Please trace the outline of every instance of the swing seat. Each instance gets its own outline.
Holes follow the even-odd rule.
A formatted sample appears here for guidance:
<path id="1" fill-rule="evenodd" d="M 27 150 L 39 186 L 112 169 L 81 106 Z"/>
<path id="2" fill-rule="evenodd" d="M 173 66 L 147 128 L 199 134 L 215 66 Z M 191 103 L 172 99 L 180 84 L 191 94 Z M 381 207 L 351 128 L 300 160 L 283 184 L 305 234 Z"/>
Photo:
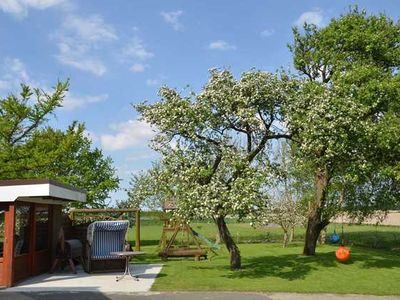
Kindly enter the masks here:
<path id="1" fill-rule="evenodd" d="M 339 242 L 340 241 L 340 237 L 336 232 L 335 230 L 334 232 L 330 237 L 329 239 L 331 243 L 335 243 L 334 244 Z"/>
<path id="2" fill-rule="evenodd" d="M 196 261 L 197 260 L 200 260 L 201 257 L 207 259 L 207 251 L 203 249 L 199 249 L 191 248 L 193 249 L 183 248 L 185 249 L 179 248 L 171 248 L 166 251 L 159 252 L 159 256 L 163 258 L 165 260 L 169 257 L 194 257 Z"/>

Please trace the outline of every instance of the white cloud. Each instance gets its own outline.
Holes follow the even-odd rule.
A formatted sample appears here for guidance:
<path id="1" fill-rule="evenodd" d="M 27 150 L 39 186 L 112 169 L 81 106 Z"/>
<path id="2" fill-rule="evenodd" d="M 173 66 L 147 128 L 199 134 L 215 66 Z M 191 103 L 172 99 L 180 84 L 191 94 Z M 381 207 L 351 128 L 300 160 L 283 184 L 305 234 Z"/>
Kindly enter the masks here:
<path id="1" fill-rule="evenodd" d="M 11 72 L 12 74 L 17 75 L 21 82 L 27 83 L 29 80 L 30 79 L 24 64 L 21 60 L 17 58 L 12 58 L 14 59 L 6 59 L 6 63 L 5 61 L 6 66 Z"/>
<path id="2" fill-rule="evenodd" d="M 122 49 L 122 53 L 126 60 L 127 59 L 137 59 L 142 61 L 147 60 L 153 57 L 154 55 L 152 52 L 148 50 L 142 40 L 137 37 L 135 37 Z"/>
<path id="3" fill-rule="evenodd" d="M 236 46 L 234 45 L 232 45 L 225 41 L 221 40 L 218 40 L 211 42 L 208 46 L 208 48 L 211 50 L 235 50 L 236 48 Z"/>
<path id="4" fill-rule="evenodd" d="M 53 6 L 60 5 L 61 3 L 65 3 L 68 1 L 64 0 L 20 0 L 20 2 L 24 3 L 26 6 L 37 9 L 46 9 Z M 19 0 L 15 0 L 13 1 L 17 1 Z M 11 0 L 7 0 L 9 1 Z"/>
<path id="5" fill-rule="evenodd" d="M 93 104 L 107 100 L 109 96 L 106 94 L 94 95 L 76 96 L 68 92 L 64 100 L 62 108 L 63 109 L 70 111 L 87 106 L 88 105 Z"/>
<path id="6" fill-rule="evenodd" d="M 73 45 L 73 41 L 68 41 L 68 39 L 64 39 L 63 41 L 58 43 L 59 52 L 56 56 L 57 60 L 62 64 L 71 66 L 79 70 L 89 72 L 97 76 L 103 75 L 106 71 L 106 67 L 100 59 L 90 57 L 88 54 L 90 46 L 89 48 L 83 44 L 80 45 L 78 44 Z"/>
<path id="7" fill-rule="evenodd" d="M 111 25 L 105 23 L 102 17 L 98 15 L 92 15 L 88 17 L 83 17 L 76 15 L 68 15 L 63 24 L 64 29 L 70 32 L 77 37 L 86 41 L 91 41 L 95 42 L 100 41 L 105 41 L 116 40 L 117 36 L 114 29 Z"/>
<path id="8" fill-rule="evenodd" d="M 136 120 L 129 120 L 123 123 L 113 124 L 109 127 L 115 132 L 111 134 L 100 135 L 101 143 L 103 148 L 110 151 L 121 150 L 138 146 L 142 146 L 147 144 L 152 137 L 154 136 L 154 132 L 149 124 L 145 122 Z"/>
<path id="9" fill-rule="evenodd" d="M 55 57 L 61 64 L 68 65 L 77 69 L 91 73 L 97 76 L 103 75 L 108 70 L 100 58 L 96 57 L 96 51 L 107 43 L 116 40 L 118 38 L 112 26 L 104 22 L 103 17 L 96 15 L 85 17 L 74 15 L 69 15 L 63 23 L 60 31 L 54 35 L 57 40 L 58 53 Z"/>
<path id="10" fill-rule="evenodd" d="M 268 37 L 272 36 L 275 32 L 275 30 L 271 29 L 266 29 L 264 30 L 259 34 L 263 37 Z"/>
<path id="11" fill-rule="evenodd" d="M 177 10 L 179 11 L 163 12 L 160 13 L 166 23 L 172 26 L 172 28 L 176 31 L 182 31 L 184 27 L 182 23 L 179 22 L 179 19 L 183 12 L 182 10 Z"/>
<path id="12" fill-rule="evenodd" d="M 129 70 L 135 73 L 144 72 L 150 65 L 143 63 L 149 60 L 154 57 L 154 53 L 149 50 L 141 38 L 138 37 L 138 33 L 139 29 L 135 27 L 134 33 L 135 31 L 133 38 L 123 47 L 119 57 L 121 63 L 124 63 L 130 65 Z"/>
<path id="13" fill-rule="evenodd" d="M 135 73 L 137 73 L 144 72 L 147 67 L 147 65 L 140 63 L 135 63 L 131 66 L 130 70 Z"/>
<path id="14" fill-rule="evenodd" d="M 301 14 L 299 18 L 295 21 L 295 25 L 298 26 L 302 26 L 305 24 L 303 23 L 314 24 L 319 27 L 322 23 L 323 17 L 323 12 L 321 9 L 317 8 L 314 9 L 310 11 L 307 11 Z"/>
<path id="15" fill-rule="evenodd" d="M 164 74 L 159 74 L 153 78 L 148 78 L 145 83 L 146 83 L 147 86 L 159 86 L 165 83 L 165 82 L 167 78 Z"/>
<path id="16" fill-rule="evenodd" d="M 142 170 L 140 169 L 127 169 L 129 170 L 125 170 L 124 173 L 126 175 L 132 176 L 135 175 L 139 174 Z"/>
<path id="17" fill-rule="evenodd" d="M 0 78 L 0 90 L 2 90 L 7 89 L 8 85 L 8 82 L 4 80 L 1 80 Z"/>
<path id="18" fill-rule="evenodd" d="M 0 0 L 0 8 L 3 12 L 11 14 L 18 18 L 25 18 L 28 14 L 28 10 L 31 9 L 43 10 L 45 9 L 63 4 L 67 2 L 67 0 Z"/>
<path id="19" fill-rule="evenodd" d="M 17 17 L 23 17 L 27 15 L 27 8 L 20 2 L 22 1 L 12 0 L 3 0 L 5 1 L 0 1 L 0 9 L 7 13 L 9 13 L 14 15 Z"/>
<path id="20" fill-rule="evenodd" d="M 30 76 L 24 63 L 20 59 L 16 58 L 5 58 L 2 65 L 0 69 L 0 90 L 4 90 L 8 92 L 14 92 L 18 90 L 21 83 L 37 86 L 38 84 L 32 80 Z"/>
<path id="21" fill-rule="evenodd" d="M 147 79 L 146 81 L 146 85 L 151 86 L 156 86 L 161 84 L 159 83 L 161 83 L 159 79 Z"/>
<path id="22" fill-rule="evenodd" d="M 129 162 L 133 162 L 138 161 L 152 159 L 157 157 L 157 154 L 153 151 L 148 151 L 141 153 L 137 153 L 133 155 L 129 156 L 125 158 L 125 161 Z"/>

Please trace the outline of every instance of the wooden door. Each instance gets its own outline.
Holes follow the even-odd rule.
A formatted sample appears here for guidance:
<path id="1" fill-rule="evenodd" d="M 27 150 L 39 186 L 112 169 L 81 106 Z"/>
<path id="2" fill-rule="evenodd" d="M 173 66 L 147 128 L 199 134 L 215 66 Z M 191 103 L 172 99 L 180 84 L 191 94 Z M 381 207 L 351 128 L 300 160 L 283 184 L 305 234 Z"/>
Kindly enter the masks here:
<path id="1" fill-rule="evenodd" d="M 50 230 L 51 226 L 50 222 L 51 218 L 51 210 L 49 205 L 35 204 L 34 207 L 34 224 L 33 228 L 34 230 L 33 237 L 34 243 L 32 246 L 33 250 L 32 257 L 32 275 L 42 274 L 50 269 L 51 245 L 51 234 Z"/>
<path id="2" fill-rule="evenodd" d="M 14 239 L 13 260 L 12 264 L 13 272 L 13 283 L 17 282 L 28 277 L 32 275 L 32 264 L 33 224 L 33 211 L 34 205 L 31 203 L 19 202 L 15 204 L 14 231 Z"/>

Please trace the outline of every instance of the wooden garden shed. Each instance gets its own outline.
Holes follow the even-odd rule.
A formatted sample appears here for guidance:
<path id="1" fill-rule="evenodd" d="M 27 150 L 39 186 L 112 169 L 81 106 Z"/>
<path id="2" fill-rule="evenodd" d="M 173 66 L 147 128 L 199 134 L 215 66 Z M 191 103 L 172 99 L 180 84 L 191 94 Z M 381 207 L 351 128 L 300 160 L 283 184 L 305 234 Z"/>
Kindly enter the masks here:
<path id="1" fill-rule="evenodd" d="M 34 179 L 32 180 L 0 180 L 0 286 L 9 287 L 26 278 L 46 272 L 50 270 L 51 263 L 54 258 L 58 232 L 62 223 L 62 206 L 72 201 L 86 202 L 86 194 L 83 190 L 48 179 Z"/>

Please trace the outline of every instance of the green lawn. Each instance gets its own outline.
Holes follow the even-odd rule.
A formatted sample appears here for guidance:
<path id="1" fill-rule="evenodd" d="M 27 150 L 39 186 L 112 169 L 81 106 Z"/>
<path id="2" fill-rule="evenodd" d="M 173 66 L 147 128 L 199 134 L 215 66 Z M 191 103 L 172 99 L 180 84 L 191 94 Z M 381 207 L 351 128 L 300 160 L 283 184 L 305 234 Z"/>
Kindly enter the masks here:
<path id="1" fill-rule="evenodd" d="M 253 229 L 248 224 L 238 223 L 229 224 L 232 234 L 240 243 L 242 258 L 243 270 L 233 272 L 229 270 L 229 258 L 226 250 L 222 249 L 218 255 L 210 260 L 196 262 L 191 259 L 176 259 L 166 262 L 152 289 L 156 291 L 166 290 L 183 291 L 193 290 L 256 291 L 272 292 L 339 293 L 378 294 L 400 294 L 399 284 L 400 280 L 400 228 L 396 227 L 350 226 L 345 227 L 345 237 L 350 241 L 352 254 L 350 261 L 346 264 L 338 263 L 335 259 L 334 252 L 337 247 L 330 245 L 319 246 L 317 250 L 318 255 L 314 257 L 305 257 L 301 255 L 302 245 L 300 241 L 304 234 L 304 229 L 297 229 L 296 234 L 296 242 L 285 249 L 280 245 L 281 233 L 280 228 L 269 228 Z M 161 230 L 161 225 L 152 225 L 142 226 L 142 250 L 148 254 L 141 258 L 141 262 L 161 262 L 157 255 L 157 246 Z M 215 239 L 216 233 L 213 224 L 193 224 L 193 228 L 211 239 Z M 332 233 L 334 226 L 331 226 L 327 231 Z"/>

